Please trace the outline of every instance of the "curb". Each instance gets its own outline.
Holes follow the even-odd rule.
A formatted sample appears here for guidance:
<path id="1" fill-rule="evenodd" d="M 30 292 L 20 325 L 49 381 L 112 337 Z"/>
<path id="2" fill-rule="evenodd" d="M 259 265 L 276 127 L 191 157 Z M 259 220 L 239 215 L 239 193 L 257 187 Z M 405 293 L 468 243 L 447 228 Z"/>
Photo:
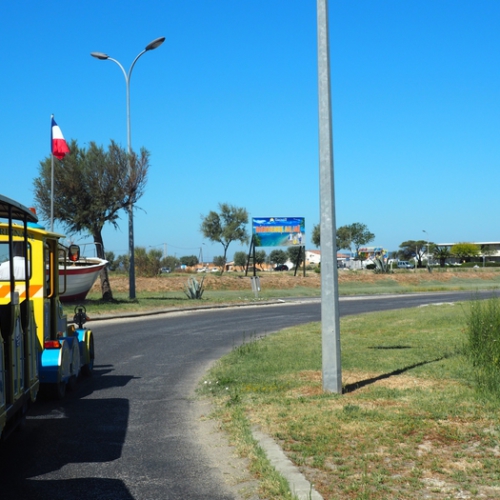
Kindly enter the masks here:
<path id="1" fill-rule="evenodd" d="M 314 489 L 312 484 L 308 481 L 298 469 L 286 456 L 279 445 L 270 437 L 264 434 L 259 429 L 255 428 L 251 431 L 259 445 L 265 452 L 272 466 L 288 481 L 291 490 L 298 500 L 323 500 L 323 497 Z"/>
<path id="2" fill-rule="evenodd" d="M 185 312 L 205 310 L 224 309 L 243 307 L 256 307 L 270 305 L 288 304 L 284 299 L 277 299 L 272 301 L 264 301 L 256 303 L 242 303 L 226 304 L 188 307 L 182 308 L 174 308 L 176 307 L 146 311 L 122 313 L 103 315 L 97 315 L 89 319 L 87 322 L 93 322 L 126 318 L 135 318 L 147 316 L 161 315 L 164 314 Z M 72 321 L 68 320 L 68 324 Z"/>

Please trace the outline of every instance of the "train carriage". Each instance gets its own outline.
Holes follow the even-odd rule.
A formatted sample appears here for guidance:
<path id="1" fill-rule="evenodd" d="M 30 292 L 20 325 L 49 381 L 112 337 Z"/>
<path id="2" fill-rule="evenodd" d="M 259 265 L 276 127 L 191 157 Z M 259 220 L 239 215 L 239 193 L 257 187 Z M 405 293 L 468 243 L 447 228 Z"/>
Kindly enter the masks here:
<path id="1" fill-rule="evenodd" d="M 48 231 L 38 224 L 38 220 L 33 211 L 15 201 L 0 195 L 0 433 L 3 437 L 18 424 L 23 421 L 30 404 L 36 399 L 40 386 L 45 387 L 57 397 L 63 397 L 67 387 L 73 386 L 82 372 L 90 373 L 93 367 L 94 343 L 92 332 L 83 326 L 87 318 L 83 307 L 79 307 L 73 323 L 69 325 L 59 299 L 59 264 L 65 260 L 60 258 L 68 250 L 59 243 L 63 235 Z"/>

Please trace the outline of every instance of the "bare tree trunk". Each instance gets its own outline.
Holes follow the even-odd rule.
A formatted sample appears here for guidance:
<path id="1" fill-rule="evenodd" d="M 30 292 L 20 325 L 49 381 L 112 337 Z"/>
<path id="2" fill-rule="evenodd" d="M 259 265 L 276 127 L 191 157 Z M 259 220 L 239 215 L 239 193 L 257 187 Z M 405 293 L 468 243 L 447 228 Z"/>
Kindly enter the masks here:
<path id="1" fill-rule="evenodd" d="M 100 277 L 102 296 L 103 301 L 113 301 L 113 296 L 111 286 L 109 281 L 108 266 L 105 266 L 100 273 Z M 105 253 L 104 246 L 101 233 L 100 232 L 93 235 L 97 250 L 97 256 L 102 259 L 105 259 Z"/>

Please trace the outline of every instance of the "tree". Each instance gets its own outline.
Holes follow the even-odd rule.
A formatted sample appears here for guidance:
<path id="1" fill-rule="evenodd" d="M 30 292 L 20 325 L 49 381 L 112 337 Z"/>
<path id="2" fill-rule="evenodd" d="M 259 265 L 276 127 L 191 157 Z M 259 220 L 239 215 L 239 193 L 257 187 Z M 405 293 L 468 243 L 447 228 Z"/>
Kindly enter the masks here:
<path id="1" fill-rule="evenodd" d="M 366 224 L 356 223 L 339 227 L 336 231 L 336 243 L 337 249 L 350 249 L 352 244 L 355 244 L 356 254 L 359 259 L 359 248 L 364 245 L 372 241 L 376 236 L 368 230 Z M 312 242 L 316 247 L 320 247 L 320 225 L 318 224 L 313 227 L 312 237 Z"/>
<path id="2" fill-rule="evenodd" d="M 301 266 L 304 261 L 305 257 L 305 255 L 302 247 L 298 246 L 291 246 L 287 248 L 287 252 L 288 260 L 294 264 L 297 268 Z M 299 252 L 300 254 L 300 259 L 299 256 Z M 299 260 L 299 262 L 296 261 Z"/>
<path id="3" fill-rule="evenodd" d="M 226 203 L 219 203 L 219 213 L 212 211 L 205 217 L 202 216 L 202 222 L 200 229 L 204 237 L 214 242 L 218 242 L 222 244 L 224 250 L 223 259 L 224 261 L 221 267 L 223 273 L 225 267 L 228 248 L 231 242 L 236 241 L 243 243 L 248 243 L 249 237 L 245 226 L 248 222 L 248 213 L 246 209 L 237 207 Z"/>
<path id="4" fill-rule="evenodd" d="M 433 244 L 431 246 L 433 254 L 433 257 L 438 260 L 439 260 L 440 267 L 445 267 L 446 261 L 450 256 L 451 258 L 451 253 L 448 247 L 446 246 L 440 246 Z"/>
<path id="5" fill-rule="evenodd" d="M 316 224 L 313 228 L 311 239 L 312 243 L 318 248 L 320 247 L 320 224 Z"/>
<path id="6" fill-rule="evenodd" d="M 161 261 L 161 266 L 164 267 L 171 269 L 172 271 L 176 269 L 180 264 L 180 260 L 177 257 L 173 256 L 166 256 L 168 257 L 164 257 Z"/>
<path id="7" fill-rule="evenodd" d="M 350 225 L 346 225 L 338 228 L 336 232 L 336 243 L 337 249 L 351 249 L 352 242 L 353 232 Z"/>
<path id="8" fill-rule="evenodd" d="M 286 262 L 288 258 L 287 254 L 284 250 L 278 249 L 271 251 L 270 255 L 269 256 L 269 261 L 273 264 L 277 265 L 281 265 L 285 263 Z"/>
<path id="9" fill-rule="evenodd" d="M 224 271 L 225 266 L 226 262 L 226 257 L 224 256 L 215 256 L 213 259 L 213 263 L 215 266 L 220 268 L 220 273 L 222 274 Z"/>
<path id="10" fill-rule="evenodd" d="M 134 250 L 135 263 L 136 271 L 137 275 L 142 276 L 147 276 L 148 274 L 149 263 L 148 258 L 147 251 L 145 247 L 135 247 Z"/>
<path id="11" fill-rule="evenodd" d="M 105 260 L 109 261 L 107 266 L 110 271 L 115 271 L 118 265 L 116 261 L 114 252 L 110 251 L 109 252 L 105 252 Z"/>
<path id="12" fill-rule="evenodd" d="M 452 246 L 450 251 L 453 256 L 462 261 L 469 262 L 472 257 L 476 257 L 480 255 L 480 250 L 479 246 L 473 243 L 464 242 L 460 242 Z"/>
<path id="13" fill-rule="evenodd" d="M 152 248 L 154 249 L 150 249 L 147 255 L 148 266 L 147 267 L 146 276 L 150 277 L 159 275 L 161 272 L 162 263 L 161 265 L 162 256 L 163 254 L 161 250 Z M 135 253 L 134 256 L 135 258 Z"/>
<path id="14" fill-rule="evenodd" d="M 339 232 L 342 229 L 344 236 L 344 242 L 341 242 L 338 248 L 350 248 L 351 243 L 353 244 L 355 249 L 355 253 L 358 254 L 359 252 L 359 248 L 366 245 L 375 239 L 375 234 L 371 233 L 368 229 L 366 225 L 361 223 L 353 223 L 353 224 L 339 228 Z M 346 242 L 349 241 L 349 246 L 343 246 L 348 243 Z M 347 233 L 349 233 L 349 238 L 347 238 Z"/>
<path id="15" fill-rule="evenodd" d="M 400 244 L 398 253 L 402 260 L 410 260 L 411 258 L 415 258 L 417 262 L 417 267 L 422 267 L 422 259 L 425 253 L 426 247 L 427 249 L 428 242 L 424 240 L 408 240 Z"/>
<path id="16" fill-rule="evenodd" d="M 234 265 L 240 268 L 241 272 L 245 269 L 247 262 L 247 253 L 243 251 L 236 251 L 234 255 Z"/>
<path id="17" fill-rule="evenodd" d="M 496 250 L 494 250 L 491 246 L 487 245 L 481 245 L 480 250 L 480 254 L 484 257 L 486 257 L 491 256 L 496 254 Z"/>
<path id="18" fill-rule="evenodd" d="M 199 262 L 198 257 L 194 255 L 190 255 L 192 256 L 181 256 L 180 259 L 180 263 L 188 267 L 192 267 L 198 264 Z"/>
<path id="19" fill-rule="evenodd" d="M 105 248 L 103 243 L 102 232 L 104 225 L 108 222 L 118 228 L 119 211 L 131 203 L 135 205 L 144 193 L 149 165 L 149 152 L 142 148 L 139 155 L 132 153 L 130 157 L 131 169 L 129 174 L 128 154 L 112 140 L 107 151 L 91 141 L 87 150 L 79 148 L 76 140 L 72 140 L 69 145 L 70 151 L 62 160 L 54 162 L 54 220 L 59 222 L 72 234 L 86 232 L 92 236 L 96 244 L 98 257 L 105 258 Z M 34 179 L 34 193 L 37 209 L 42 219 L 48 221 L 50 217 L 51 195 L 51 158 L 47 157 L 40 164 L 39 177 Z M 112 293 L 108 277 L 108 271 L 105 267 L 101 275 L 101 287 L 104 300 L 112 300 Z"/>
<path id="20" fill-rule="evenodd" d="M 150 249 L 148 253 L 145 247 L 137 247 L 134 249 L 135 265 L 138 276 L 149 277 L 153 277 L 159 275 L 162 266 L 161 262 L 162 258 L 162 252 L 158 249 Z"/>
<path id="21" fill-rule="evenodd" d="M 255 252 L 255 264 L 260 267 L 261 271 L 262 270 L 262 266 L 266 261 L 267 256 L 265 250 L 260 250 Z"/>
<path id="22" fill-rule="evenodd" d="M 129 257 L 127 254 L 123 254 L 118 256 L 115 261 L 118 269 L 121 271 L 124 271 L 129 269 Z"/>
<path id="23" fill-rule="evenodd" d="M 240 268 L 241 271 L 245 270 L 247 265 L 248 258 L 248 254 L 243 251 L 239 251 L 234 254 L 234 265 Z M 256 267 L 258 266 L 262 271 L 262 266 L 266 261 L 266 252 L 263 250 L 259 250 L 254 253 L 255 259 L 254 266 Z M 251 254 L 251 260 L 253 257 Z"/>

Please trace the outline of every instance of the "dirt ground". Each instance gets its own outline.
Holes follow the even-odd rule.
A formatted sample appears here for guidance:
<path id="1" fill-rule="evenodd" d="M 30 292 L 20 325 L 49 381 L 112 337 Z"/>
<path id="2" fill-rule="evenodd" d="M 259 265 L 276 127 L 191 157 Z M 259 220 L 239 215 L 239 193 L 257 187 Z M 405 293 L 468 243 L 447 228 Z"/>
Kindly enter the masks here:
<path id="1" fill-rule="evenodd" d="M 357 271 L 339 270 L 339 283 L 357 282 L 374 284 L 378 281 L 392 280 L 402 284 L 419 284 L 427 281 L 440 282 L 447 282 L 453 278 L 494 280 L 500 276 L 500 272 L 496 270 L 475 269 L 454 271 L 454 270 L 428 272 L 424 269 L 416 271 L 400 271 L 389 274 L 376 274 L 372 271 Z M 184 291 L 188 278 L 192 277 L 199 281 L 204 280 L 203 284 L 206 290 L 246 290 L 250 288 L 249 282 L 250 277 L 241 276 L 235 273 L 226 273 L 221 276 L 214 274 L 187 274 L 163 275 L 151 278 L 136 277 L 136 292 L 149 291 L 153 292 L 172 291 Z M 258 273 L 261 282 L 261 286 L 267 289 L 289 289 L 299 287 L 320 288 L 321 275 L 312 271 L 307 271 L 305 278 L 302 274 L 295 276 L 291 273 L 265 272 Z M 118 276 L 110 275 L 111 288 L 115 292 L 128 292 L 129 281 L 127 276 Z M 100 282 L 98 279 L 94 287 L 94 291 L 100 291 Z"/>

